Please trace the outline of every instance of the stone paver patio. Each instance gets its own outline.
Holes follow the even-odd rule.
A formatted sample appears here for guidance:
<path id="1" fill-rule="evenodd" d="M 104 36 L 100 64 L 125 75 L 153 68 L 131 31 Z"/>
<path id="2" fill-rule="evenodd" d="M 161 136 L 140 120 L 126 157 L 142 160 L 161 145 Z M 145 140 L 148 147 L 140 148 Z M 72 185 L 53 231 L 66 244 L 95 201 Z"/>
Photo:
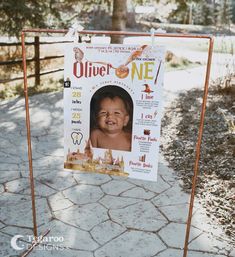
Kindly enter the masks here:
<path id="1" fill-rule="evenodd" d="M 62 93 L 41 94 L 30 98 L 32 140 L 38 229 L 40 234 L 51 228 L 50 236 L 63 237 L 63 242 L 53 243 L 59 247 L 65 247 L 51 250 L 49 242 L 44 243 L 48 250 L 36 249 L 28 256 L 37 257 L 63 256 L 70 257 L 127 257 L 131 256 L 140 257 L 182 257 L 188 207 L 189 195 L 183 192 L 180 186 L 182 182 L 167 166 L 162 157 L 159 164 L 158 183 L 150 182 L 99 174 L 82 173 L 63 170 L 63 110 Z M 21 246 L 26 245 L 27 235 L 32 235 L 32 219 L 30 190 L 27 157 L 27 149 L 24 104 L 24 99 L 19 98 L 13 100 L 0 103 L 0 196 L 0 256 L 19 256 L 23 250 L 17 251 L 12 248 L 10 243 L 12 236 L 19 235 L 25 236 L 16 245 Z M 208 219 L 201 205 L 196 199 L 190 238 L 188 257 L 235 257 L 235 252 L 229 244 L 225 235 L 218 226 Z"/>

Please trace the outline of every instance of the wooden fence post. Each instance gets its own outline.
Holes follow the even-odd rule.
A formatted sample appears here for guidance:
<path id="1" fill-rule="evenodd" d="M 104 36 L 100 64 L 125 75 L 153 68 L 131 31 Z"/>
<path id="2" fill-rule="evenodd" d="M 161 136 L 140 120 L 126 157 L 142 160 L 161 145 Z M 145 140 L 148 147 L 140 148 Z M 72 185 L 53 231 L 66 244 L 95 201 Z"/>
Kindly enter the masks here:
<path id="1" fill-rule="evenodd" d="M 41 85 L 40 84 L 40 47 L 39 36 L 35 36 L 34 39 L 34 51 L 35 67 L 35 86 Z"/>

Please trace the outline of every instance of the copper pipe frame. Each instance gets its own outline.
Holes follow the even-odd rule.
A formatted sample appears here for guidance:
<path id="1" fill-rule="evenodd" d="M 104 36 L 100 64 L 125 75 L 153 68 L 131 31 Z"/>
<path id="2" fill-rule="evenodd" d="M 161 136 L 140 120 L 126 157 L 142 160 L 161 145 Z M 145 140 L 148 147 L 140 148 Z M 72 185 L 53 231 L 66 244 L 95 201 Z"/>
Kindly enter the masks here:
<path id="1" fill-rule="evenodd" d="M 154 33 L 154 36 L 158 37 L 175 38 L 186 38 L 205 39 L 209 39 L 208 57 L 207 62 L 206 75 L 204 87 L 203 100 L 201 108 L 201 114 L 200 119 L 199 132 L 196 147 L 196 154 L 194 168 L 194 175 L 192 181 L 192 186 L 188 216 L 185 236 L 184 249 L 183 257 L 187 257 L 188 249 L 188 244 L 190 232 L 193 210 L 197 180 L 199 169 L 200 152 L 202 139 L 207 97 L 208 93 L 210 72 L 211 68 L 212 55 L 213 49 L 214 39 L 212 35 L 183 34 L 171 33 Z M 27 82 L 27 75 L 26 71 L 27 67 L 25 53 L 24 33 L 30 33 L 28 32 L 39 33 L 60 33 L 64 34 L 69 31 L 66 29 L 30 29 L 22 29 L 22 52 L 23 58 L 24 80 L 25 95 L 26 115 L 27 132 L 28 144 L 28 153 L 30 173 L 31 192 L 32 200 L 33 217 L 34 225 L 34 233 L 37 234 L 36 219 L 35 198 L 34 191 L 33 174 L 32 161 L 31 138 L 30 128 L 29 111 L 28 103 Z M 135 36 L 151 36 L 151 33 L 147 33 L 119 31 L 98 31 L 84 30 L 78 33 L 82 34 L 95 35 L 112 35 Z"/>

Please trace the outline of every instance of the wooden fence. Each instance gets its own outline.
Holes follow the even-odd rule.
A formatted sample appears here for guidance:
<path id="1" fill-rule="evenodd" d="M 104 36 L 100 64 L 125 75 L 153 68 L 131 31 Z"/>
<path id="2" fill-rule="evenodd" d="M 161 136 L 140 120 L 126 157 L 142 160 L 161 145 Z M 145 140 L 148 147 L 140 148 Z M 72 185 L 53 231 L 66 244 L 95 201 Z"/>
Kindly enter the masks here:
<path id="1" fill-rule="evenodd" d="M 62 41 L 44 42 L 40 42 L 40 40 L 39 36 L 35 36 L 33 42 L 26 42 L 25 45 L 28 46 L 34 46 L 34 57 L 32 58 L 27 58 L 27 63 L 34 62 L 34 73 L 27 76 L 29 78 L 35 77 L 35 85 L 39 85 L 40 83 L 40 78 L 41 76 L 61 71 L 65 70 L 63 68 L 59 68 L 51 70 L 43 71 L 40 70 L 40 62 L 46 60 L 56 59 L 65 57 L 63 56 L 65 55 L 53 55 L 44 57 L 40 57 L 40 45 L 46 45 L 62 43 L 68 43 L 71 41 Z M 20 64 L 22 63 L 22 59 L 18 59 L 14 60 L 0 61 L 0 67 L 6 65 L 13 65 Z M 18 80 L 22 80 L 24 76 L 19 76 L 17 77 L 5 79 L 0 79 L 0 83 L 5 83 Z M 21 42 L 17 43 L 18 42 L 12 43 L 6 43 L 0 42 L 0 47 L 9 46 L 21 46 Z"/>

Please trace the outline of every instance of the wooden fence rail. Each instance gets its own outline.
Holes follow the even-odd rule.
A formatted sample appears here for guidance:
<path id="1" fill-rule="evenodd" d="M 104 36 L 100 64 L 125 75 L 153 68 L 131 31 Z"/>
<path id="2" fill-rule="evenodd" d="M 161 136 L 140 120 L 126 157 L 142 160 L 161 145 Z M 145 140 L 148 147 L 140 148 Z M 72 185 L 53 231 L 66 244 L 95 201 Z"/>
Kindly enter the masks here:
<path id="1" fill-rule="evenodd" d="M 16 60 L 4 61 L 0 62 L 0 66 L 9 65 L 20 64 L 22 63 L 22 59 L 20 59 Z M 63 55 L 55 55 L 57 56 L 52 56 L 40 57 L 39 60 L 40 61 L 52 59 L 62 58 L 65 56 Z M 36 61 L 37 60 L 34 56 L 33 58 L 28 58 L 27 61 L 28 62 Z"/>
<path id="2" fill-rule="evenodd" d="M 62 58 L 65 56 L 63 55 L 53 55 L 44 57 L 40 57 L 40 45 L 60 44 L 69 43 L 72 41 L 62 41 L 44 42 L 40 42 L 40 38 L 36 35 L 33 42 L 26 42 L 25 44 L 28 46 L 34 46 L 34 57 L 32 58 L 27 58 L 27 62 L 34 62 L 34 73 L 27 76 L 29 78 L 35 77 L 35 85 L 40 85 L 40 78 L 41 76 L 61 71 L 63 71 L 63 68 L 59 68 L 48 71 L 43 71 L 43 73 L 40 69 L 40 62 L 45 60 L 49 60 Z M 0 64 L 0 68 L 1 66 L 12 65 L 20 64 L 22 63 L 22 59 L 16 59 L 14 60 L 1 61 Z M 0 83 L 5 83 L 18 80 L 22 80 L 24 76 L 20 76 L 16 77 L 7 79 L 0 79 Z M 0 42 L 0 47 L 3 47 L 8 46 L 10 47 L 15 46 L 21 46 L 20 42 L 7 43 Z"/>

